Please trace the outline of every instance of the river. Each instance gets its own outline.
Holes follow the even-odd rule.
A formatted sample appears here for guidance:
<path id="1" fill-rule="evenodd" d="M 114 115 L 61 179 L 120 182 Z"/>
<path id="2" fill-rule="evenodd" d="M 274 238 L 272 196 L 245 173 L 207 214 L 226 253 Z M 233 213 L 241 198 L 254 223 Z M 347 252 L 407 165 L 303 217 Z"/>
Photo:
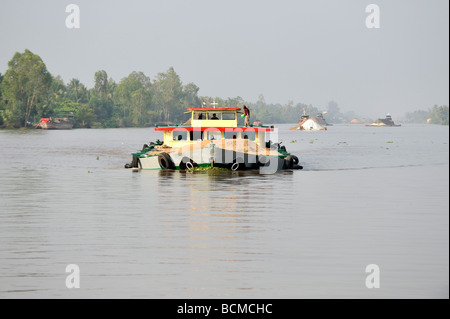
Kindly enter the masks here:
<path id="1" fill-rule="evenodd" d="M 289 125 L 277 125 L 279 138 L 290 152 L 297 155 L 304 170 L 273 174 L 219 172 L 214 174 L 127 170 L 122 167 L 131 160 L 131 153 L 162 136 L 151 128 L 133 129 L 76 129 L 68 131 L 19 130 L 0 130 L 0 298 L 411 298 L 449 298 L 449 126 L 415 125 L 387 128 L 376 128 L 359 125 L 336 125 L 319 132 L 289 131 Z M 380 289 L 368 289 L 366 267 L 372 263 L 380 268 Z M 66 267 L 69 263 L 79 266 L 80 289 L 68 289 Z"/>

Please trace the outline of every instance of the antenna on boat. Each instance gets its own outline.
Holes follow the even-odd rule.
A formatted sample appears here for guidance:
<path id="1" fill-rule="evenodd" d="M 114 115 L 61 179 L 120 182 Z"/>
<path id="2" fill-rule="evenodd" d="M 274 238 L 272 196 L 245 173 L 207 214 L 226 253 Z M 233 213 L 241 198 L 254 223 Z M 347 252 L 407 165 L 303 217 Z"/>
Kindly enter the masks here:
<path id="1" fill-rule="evenodd" d="M 202 108 L 204 108 L 206 106 L 206 102 L 203 102 L 202 104 Z"/>
<path id="2" fill-rule="evenodd" d="M 213 103 L 211 103 L 211 104 L 215 109 L 218 104 L 219 103 L 216 103 L 215 99 Z"/>

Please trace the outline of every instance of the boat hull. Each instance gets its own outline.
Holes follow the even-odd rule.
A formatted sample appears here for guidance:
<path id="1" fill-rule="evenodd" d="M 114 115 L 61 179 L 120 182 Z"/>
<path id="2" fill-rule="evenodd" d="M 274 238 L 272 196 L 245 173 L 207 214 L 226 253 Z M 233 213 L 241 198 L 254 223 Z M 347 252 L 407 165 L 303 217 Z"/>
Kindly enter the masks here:
<path id="1" fill-rule="evenodd" d="M 40 125 L 40 128 L 46 130 L 71 130 L 73 127 L 73 123 L 54 124 L 53 123 L 49 124 L 47 123 L 45 123 Z"/>
<path id="2" fill-rule="evenodd" d="M 49 130 L 70 130 L 73 128 L 74 124 L 74 120 L 70 119 L 54 119 L 56 120 L 46 122 L 42 121 L 38 124 L 37 124 L 36 128 L 40 129 Z"/>
<path id="3" fill-rule="evenodd" d="M 255 170 L 260 169 L 277 171 L 281 170 L 285 168 L 285 161 L 284 157 L 280 156 L 275 156 L 260 154 L 254 154 L 224 149 L 216 147 L 214 151 L 214 161 L 213 165 L 216 167 L 224 168 L 232 170 Z"/>
<path id="4" fill-rule="evenodd" d="M 170 157 L 174 165 L 171 169 L 176 169 L 178 170 L 185 164 L 189 161 L 193 163 L 198 166 L 209 166 L 211 162 L 211 151 L 208 147 L 203 149 L 193 150 L 189 152 L 181 152 L 173 151 L 167 153 Z M 141 157 L 137 161 L 137 168 L 145 169 L 150 170 L 156 170 L 165 169 L 161 165 L 159 155 L 150 155 Z"/>
<path id="5" fill-rule="evenodd" d="M 302 168 L 297 165 L 289 164 L 288 157 L 280 154 L 272 149 L 266 149 L 259 153 L 244 152 L 232 150 L 220 147 L 215 144 L 210 144 L 201 148 L 191 148 L 172 150 L 155 154 L 133 155 L 133 162 L 130 166 L 136 168 L 147 170 L 159 170 L 163 169 L 182 170 L 194 167 L 215 167 L 227 169 L 234 171 L 255 170 L 259 170 L 266 173 L 272 173 L 285 169 Z M 192 165 L 187 164 L 189 161 Z"/>

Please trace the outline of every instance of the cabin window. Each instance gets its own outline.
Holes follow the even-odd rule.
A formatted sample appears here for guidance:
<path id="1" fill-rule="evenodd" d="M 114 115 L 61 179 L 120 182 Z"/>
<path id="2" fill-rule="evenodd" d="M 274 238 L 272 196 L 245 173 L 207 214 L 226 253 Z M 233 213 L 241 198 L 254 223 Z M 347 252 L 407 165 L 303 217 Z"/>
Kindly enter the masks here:
<path id="1" fill-rule="evenodd" d="M 256 132 L 254 131 L 244 131 L 246 132 L 242 132 L 243 139 L 246 139 L 254 141 L 256 140 Z"/>
<path id="2" fill-rule="evenodd" d="M 240 132 L 230 131 L 225 131 L 224 134 L 224 138 L 227 139 L 235 139 L 239 138 L 239 136 Z"/>
<path id="3" fill-rule="evenodd" d="M 207 113 L 203 112 L 194 112 L 194 114 L 193 119 L 196 120 L 206 120 L 207 118 Z"/>
<path id="4" fill-rule="evenodd" d="M 222 113 L 215 113 L 211 112 L 207 115 L 209 116 L 209 120 L 220 120 L 222 116 Z"/>
<path id="5" fill-rule="evenodd" d="M 186 141 L 188 137 L 188 132 L 186 131 L 173 131 L 173 140 L 176 141 Z"/>
<path id="6" fill-rule="evenodd" d="M 223 113 L 222 116 L 222 120 L 235 120 L 236 118 L 236 113 Z"/>
<path id="7" fill-rule="evenodd" d="M 207 139 L 210 140 L 220 140 L 222 139 L 222 135 L 220 131 L 207 131 Z"/>

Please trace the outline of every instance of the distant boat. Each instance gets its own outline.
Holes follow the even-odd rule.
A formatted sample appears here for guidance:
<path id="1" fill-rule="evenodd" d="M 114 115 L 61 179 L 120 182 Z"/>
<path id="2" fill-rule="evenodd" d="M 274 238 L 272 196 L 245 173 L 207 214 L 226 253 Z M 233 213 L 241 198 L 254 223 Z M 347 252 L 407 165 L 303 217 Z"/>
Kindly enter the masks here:
<path id="1" fill-rule="evenodd" d="M 301 117 L 297 126 L 289 129 L 293 130 L 312 131 L 327 130 L 326 126 L 328 126 L 328 125 L 325 120 L 321 114 L 315 117 L 311 117 L 311 116 L 306 114 L 304 109 L 304 113 Z"/>
<path id="2" fill-rule="evenodd" d="M 322 113 L 318 113 L 315 118 L 318 122 L 320 124 L 323 126 L 333 126 L 333 124 L 330 124 L 326 122 L 325 118 L 324 118 Z"/>
<path id="3" fill-rule="evenodd" d="M 352 124 L 364 124 L 365 122 L 356 118 L 355 118 L 349 123 Z"/>
<path id="4" fill-rule="evenodd" d="M 394 123 L 390 114 L 387 114 L 385 119 L 378 119 L 374 122 L 371 124 L 365 126 L 376 127 L 399 127 L 402 125 L 398 125 Z"/>
<path id="5" fill-rule="evenodd" d="M 74 124 L 74 116 L 72 112 L 63 112 L 58 114 L 53 117 L 47 118 L 41 118 L 39 123 L 35 126 L 36 129 L 53 130 L 69 130 L 73 128 Z"/>

